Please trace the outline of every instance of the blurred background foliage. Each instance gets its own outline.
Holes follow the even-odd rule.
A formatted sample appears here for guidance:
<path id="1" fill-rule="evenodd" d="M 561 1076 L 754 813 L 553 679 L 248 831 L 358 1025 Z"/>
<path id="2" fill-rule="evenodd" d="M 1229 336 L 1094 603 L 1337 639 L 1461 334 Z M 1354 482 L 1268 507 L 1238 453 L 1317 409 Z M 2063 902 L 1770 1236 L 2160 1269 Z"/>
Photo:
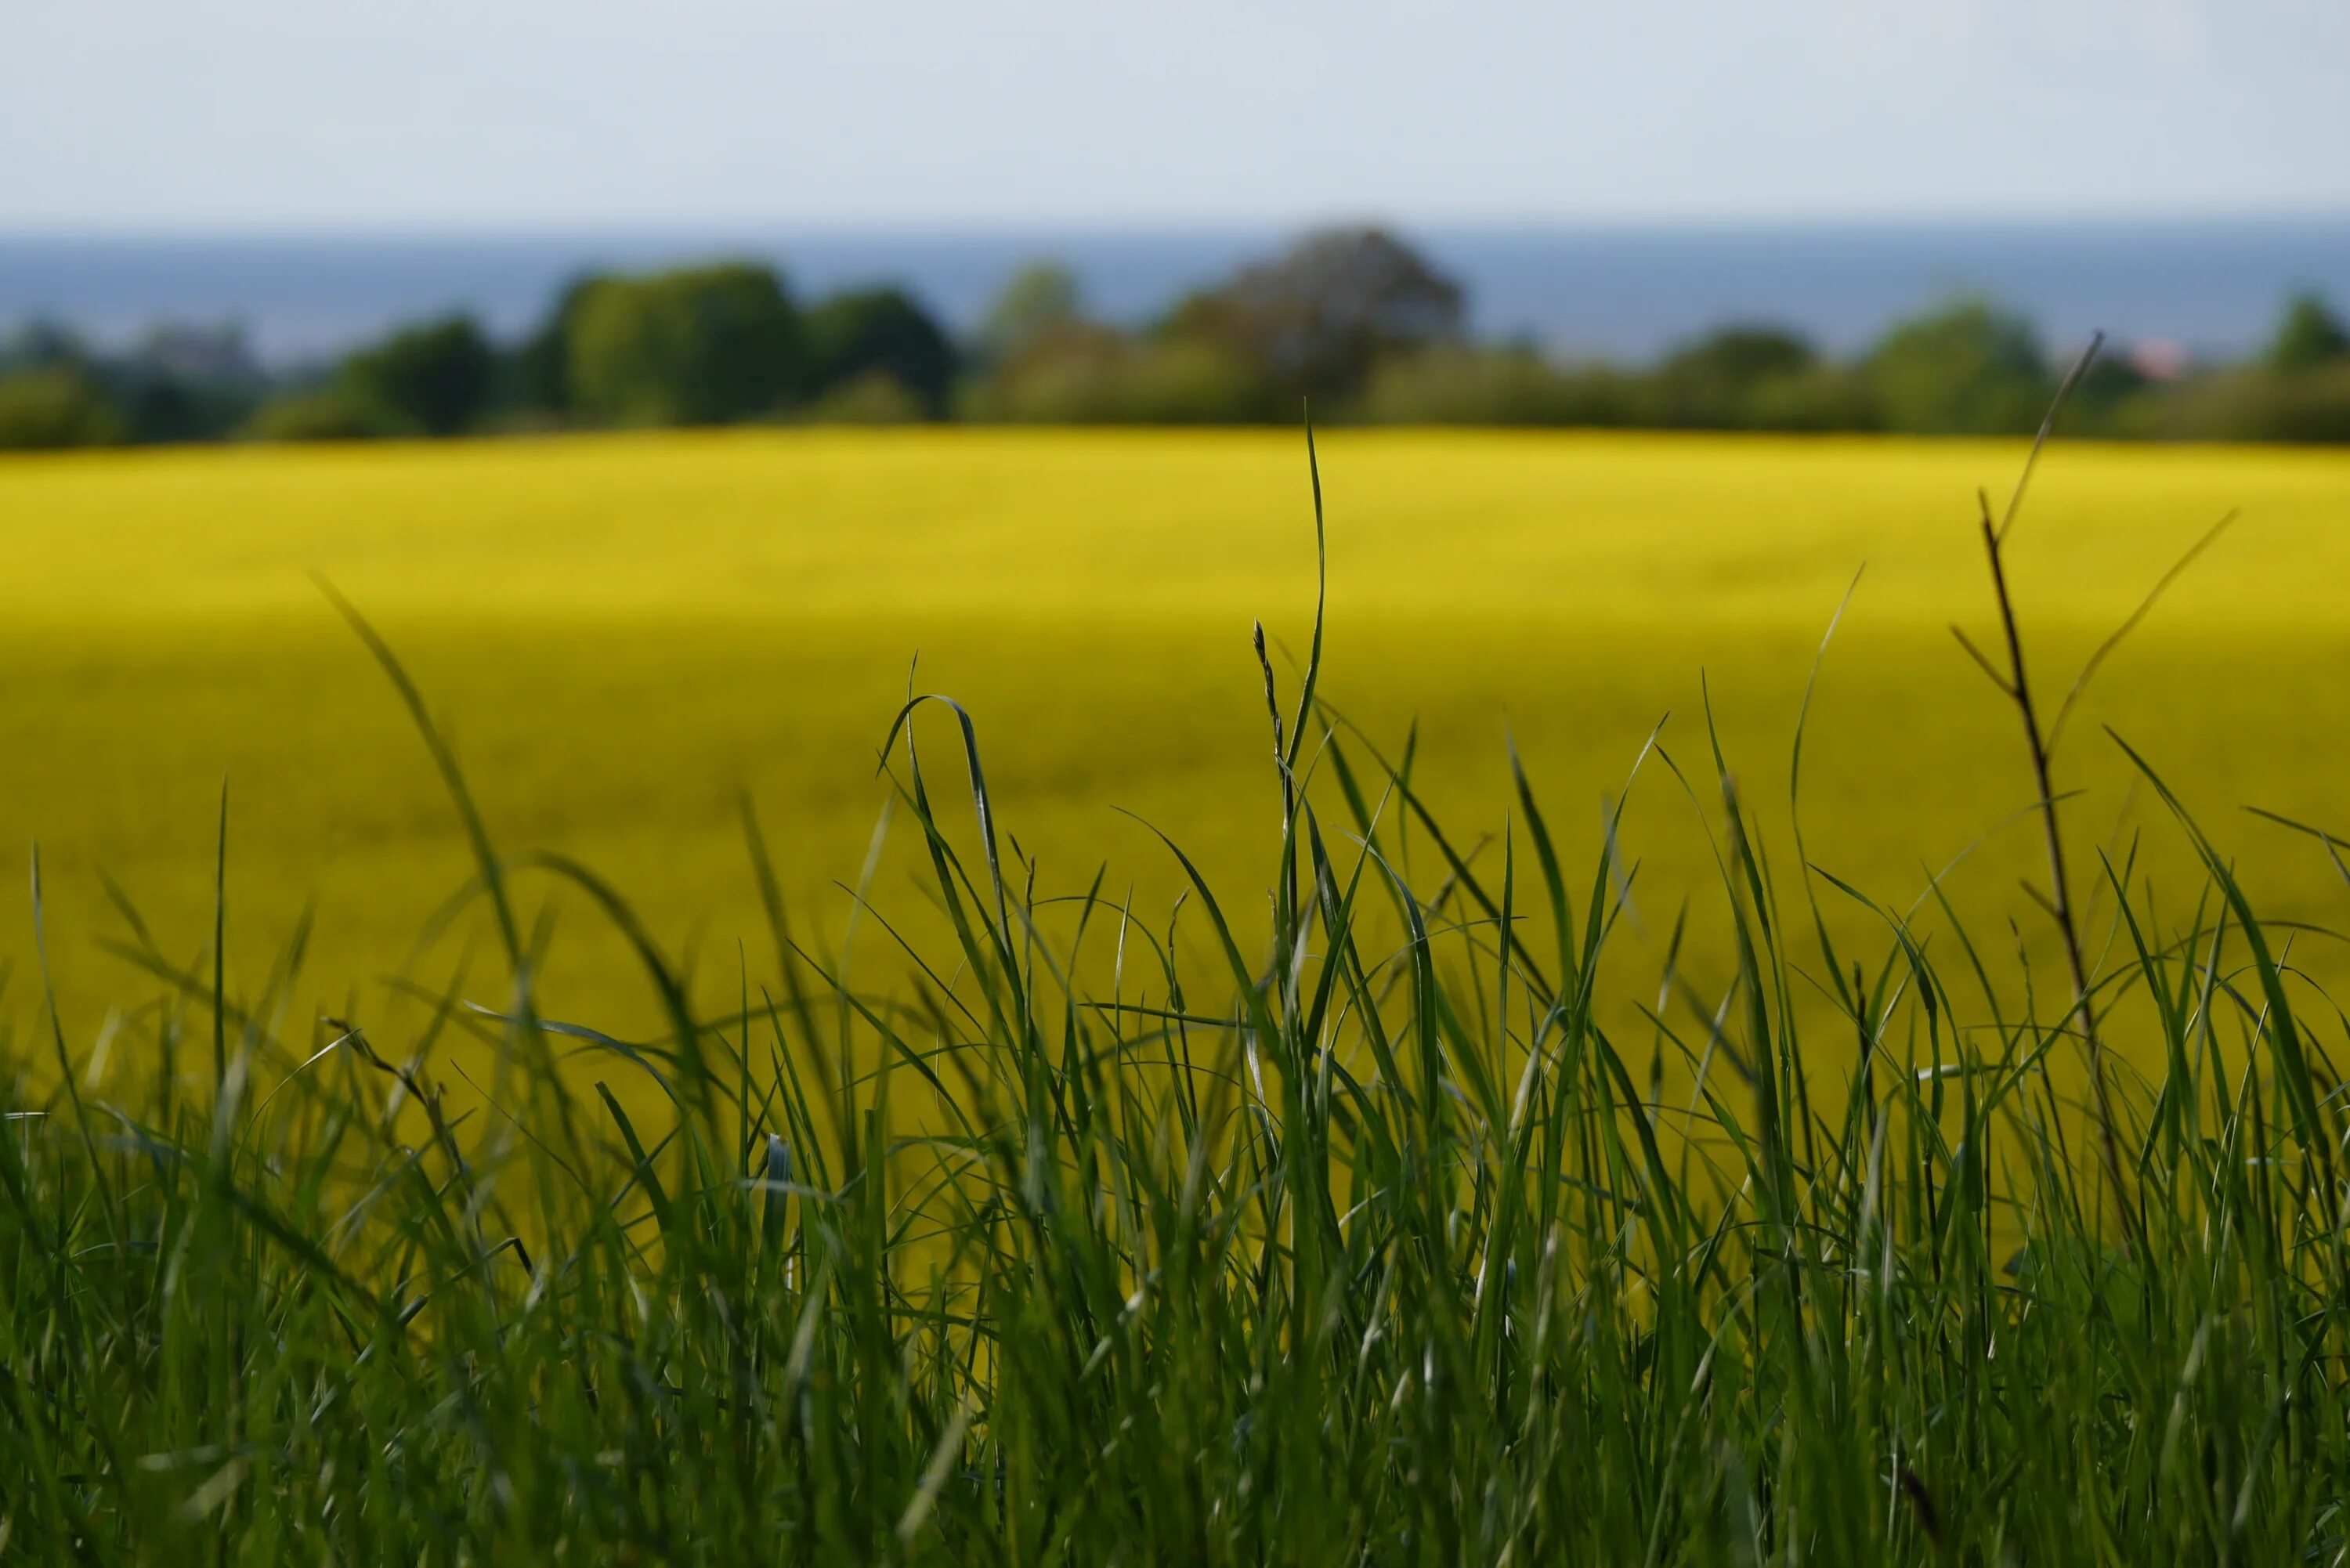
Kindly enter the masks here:
<path id="1" fill-rule="evenodd" d="M 712 425 L 754 421 L 1244 424 L 1291 421 L 1307 405 L 1326 422 L 2002 435 L 2033 430 L 2075 348 L 2045 342 L 2030 321 L 1988 298 L 1956 297 L 1888 327 L 1862 354 L 1836 359 L 1799 333 L 1769 321 L 1731 321 L 1643 366 L 1563 357 L 1534 342 L 1474 338 L 1464 289 L 1393 233 L 1359 226 L 1322 230 L 1180 298 L 1157 319 L 1118 323 L 1095 316 L 1068 269 L 1042 260 L 1016 273 L 972 330 L 958 338 L 919 298 L 893 286 L 853 289 L 804 304 L 771 265 L 728 259 L 649 275 L 584 275 L 559 290 L 540 324 L 518 342 L 499 343 L 463 314 L 402 327 L 329 364 L 280 370 L 260 366 L 234 328 L 169 327 L 126 349 L 102 353 L 61 327 L 35 322 L 0 344 L 0 448 L 33 449 L 234 439 L 339 441 L 575 429 Z M 2093 366 L 2072 406 L 2075 432 L 2119 439 L 2350 441 L 2350 331 L 2327 300 L 2305 292 L 2284 301 L 2271 342 L 2244 363 L 2197 363 L 2167 344 L 2119 345 Z"/>

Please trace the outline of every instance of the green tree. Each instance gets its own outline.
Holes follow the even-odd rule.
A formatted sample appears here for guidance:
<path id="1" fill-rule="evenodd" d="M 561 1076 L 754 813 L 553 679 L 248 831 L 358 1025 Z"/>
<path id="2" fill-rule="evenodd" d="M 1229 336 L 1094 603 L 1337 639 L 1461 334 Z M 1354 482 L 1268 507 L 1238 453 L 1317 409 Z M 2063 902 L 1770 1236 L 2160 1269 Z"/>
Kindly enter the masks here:
<path id="1" fill-rule="evenodd" d="M 1770 400 L 1773 383 L 1786 383 L 1809 376 L 1818 367 L 1818 356 L 1810 343 L 1788 331 L 1766 325 L 1733 324 L 1715 330 L 1671 352 L 1658 371 L 1665 416 L 1674 423 L 1703 428 L 1736 428 L 1758 423 L 1757 402 Z"/>
<path id="2" fill-rule="evenodd" d="M 572 279 L 559 291 L 546 317 L 514 353 L 512 365 L 513 396 L 522 408 L 557 414 L 573 407 L 574 393 L 569 361 L 569 341 L 581 305 L 602 278 L 590 273 Z"/>
<path id="3" fill-rule="evenodd" d="M 1013 359 L 1055 335 L 1084 323 L 1085 316 L 1080 287 L 1073 273 L 1055 262 L 1035 262 L 1024 266 L 1003 286 L 983 316 L 975 339 L 981 354 L 991 365 Z"/>
<path id="4" fill-rule="evenodd" d="M 268 377 L 252 356 L 240 329 L 233 326 L 214 327 L 168 325 L 152 329 L 135 349 L 102 368 L 109 398 L 122 413 L 125 439 L 134 442 L 178 442 L 217 440 L 230 435 L 248 420 L 268 389 Z"/>
<path id="5" fill-rule="evenodd" d="M 565 334 L 567 371 L 574 404 L 598 417 L 623 425 L 693 425 L 721 423 L 764 414 L 797 400 L 808 388 L 802 325 L 780 275 L 764 265 L 726 263 L 638 278 L 598 278 L 585 288 Z"/>
<path id="6" fill-rule="evenodd" d="M 87 347 L 72 330 L 54 321 L 37 318 L 20 324 L 0 346 L 0 372 L 59 368 L 85 368 L 91 357 Z"/>
<path id="7" fill-rule="evenodd" d="M 121 421 L 97 382 L 74 365 L 53 364 L 0 374 L 0 449 L 41 450 L 109 444 L 122 437 Z"/>
<path id="8" fill-rule="evenodd" d="M 473 427 L 489 408 L 498 379 L 497 354 L 471 317 L 458 315 L 396 332 L 380 344 L 348 357 L 340 367 L 337 379 L 361 402 L 377 405 L 429 435 L 448 436 Z"/>
<path id="9" fill-rule="evenodd" d="M 2350 357 L 2350 333 L 2316 292 L 2305 291 L 2294 295 L 2288 302 L 2264 357 L 2268 368 L 2283 374 L 2297 374 Z"/>
<path id="10" fill-rule="evenodd" d="M 1413 250 L 1382 229 L 1339 229 L 1312 233 L 1278 257 L 1244 268 L 1221 287 L 1189 297 L 1169 317 L 1161 335 L 1216 342 L 1257 367 L 1258 373 L 1287 397 L 1303 393 L 1325 400 L 1348 399 L 1362 388 L 1378 360 L 1390 354 L 1411 353 L 1459 340 L 1465 319 L 1461 288 Z"/>
<path id="11" fill-rule="evenodd" d="M 1872 350 L 1865 368 L 1887 428 L 1900 431 L 1944 434 L 1986 434 L 2027 431 L 2037 426 L 2054 388 L 2040 342 L 2029 322 L 1980 299 L 1961 299 L 1938 311 L 1898 324 Z"/>
<path id="12" fill-rule="evenodd" d="M 880 374 L 898 383 L 933 418 L 945 413 L 958 369 L 953 345 L 934 320 L 901 289 L 881 288 L 833 295 L 807 315 L 806 332 L 815 387 L 820 393 Z"/>

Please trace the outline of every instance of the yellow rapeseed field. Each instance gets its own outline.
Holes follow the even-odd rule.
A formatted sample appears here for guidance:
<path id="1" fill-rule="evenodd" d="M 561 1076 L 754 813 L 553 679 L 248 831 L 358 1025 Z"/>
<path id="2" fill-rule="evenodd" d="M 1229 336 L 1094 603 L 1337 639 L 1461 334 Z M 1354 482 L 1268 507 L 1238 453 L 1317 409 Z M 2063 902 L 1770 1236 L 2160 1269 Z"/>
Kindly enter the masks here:
<path id="1" fill-rule="evenodd" d="M 252 448 L 0 460 L 0 814 L 16 857 L 41 845 L 51 957 L 75 1049 L 157 989 L 100 944 L 127 933 L 99 873 L 128 891 L 161 950 L 193 965 L 210 940 L 215 815 L 226 780 L 231 987 L 254 996 L 307 907 L 316 923 L 288 1012 L 385 1015 L 401 971 L 442 987 L 473 946 L 472 996 L 500 1000 L 478 910 L 417 951 L 420 934 L 467 873 L 456 821 L 391 690 L 312 579 L 330 579 L 401 652 L 452 734 L 493 831 L 510 849 L 560 849 L 608 874 L 712 998 L 773 971 L 735 805 L 754 800 L 808 929 L 837 944 L 885 794 L 876 753 L 907 686 L 957 695 L 975 718 L 1003 821 L 1048 891 L 1103 886 L 1160 920 L 1180 883 L 1134 811 L 1192 850 L 1244 925 L 1261 927 L 1279 804 L 1249 625 L 1263 618 L 1289 696 L 1310 628 L 1315 557 L 1304 441 L 1295 434 L 757 431 L 312 450 Z M 1796 874 L 1786 823 L 1790 737 L 1812 654 L 1856 569 L 1867 566 L 1820 677 L 1804 756 L 1803 821 L 1813 862 L 1902 904 L 1936 867 L 1996 827 L 1952 887 L 1997 939 L 2043 950 L 2043 922 L 2015 882 L 2035 864 L 2013 719 L 1948 634 L 1952 620 L 1991 635 L 1974 493 L 2006 491 L 2018 444 L 1555 434 L 1335 432 L 1321 442 L 1330 531 L 1329 699 L 1391 752 L 1418 721 L 1419 777 L 1465 846 L 1504 826 L 1512 732 L 1564 843 L 1588 867 L 1602 812 L 1656 724 L 1701 805 L 1653 759 L 1636 789 L 1624 848 L 1639 862 L 1626 961 L 1658 953 L 1684 897 L 1711 909 L 1709 697 L 1731 765 L 1764 820 L 1783 888 Z M 2040 679 L 2055 691 L 2183 547 L 2230 507 L 2243 517 L 2114 659 L 2064 742 L 2083 874 L 2141 827 L 2156 865 L 2176 844 L 2100 727 L 2110 722 L 2161 766 L 2280 916 L 2341 925 L 2347 894 L 2313 846 L 2238 811 L 2251 803 L 2350 830 L 2350 454 L 2085 446 L 2051 454 L 2012 545 Z M 551 921 L 546 1009 L 627 1029 L 651 1016 L 641 988 L 581 899 L 530 881 L 525 904 Z M 0 911 L 16 1027 L 33 1022 L 29 899 Z M 874 905 L 917 934 L 931 929 L 899 845 L 876 862 Z M 856 938 L 858 974 L 882 989 L 906 968 L 870 920 Z M 944 724 L 921 731 L 941 781 L 959 780 Z"/>

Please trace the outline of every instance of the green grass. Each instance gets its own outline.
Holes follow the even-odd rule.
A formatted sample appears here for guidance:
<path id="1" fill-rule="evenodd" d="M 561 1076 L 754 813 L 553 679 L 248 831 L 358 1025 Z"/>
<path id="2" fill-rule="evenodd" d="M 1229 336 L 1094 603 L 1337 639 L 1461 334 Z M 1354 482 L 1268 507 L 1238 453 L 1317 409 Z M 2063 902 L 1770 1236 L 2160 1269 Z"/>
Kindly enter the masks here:
<path id="1" fill-rule="evenodd" d="M 1908 909 L 1872 905 L 1757 826 L 1720 748 L 1642 753 L 1639 787 L 1687 791 L 1720 870 L 1728 984 L 1706 990 L 1679 971 L 1608 997 L 1638 868 L 1603 834 L 1595 877 L 1575 880 L 1532 779 L 1482 853 L 1425 808 L 1409 746 L 1386 760 L 1317 697 L 1319 623 L 1302 680 L 1266 670 L 1263 879 L 1145 911 L 1092 884 L 1043 888 L 989 794 L 974 726 L 927 699 L 886 731 L 899 817 L 927 850 L 933 950 L 899 952 L 888 989 L 837 984 L 846 955 L 794 936 L 755 822 L 743 824 L 772 928 L 715 1014 L 615 891 L 577 863 L 494 844 L 416 692 L 384 649 L 472 845 L 498 960 L 452 975 L 414 1029 L 296 1013 L 304 937 L 243 1005 L 218 961 L 169 959 L 125 898 L 126 948 L 164 993 L 83 1039 L 57 1016 L 12 1042 L 0 1187 L 0 1541 L 23 1563 L 2095 1563 L 2340 1561 L 2350 1546 L 2341 1097 L 2331 1059 L 2350 1027 L 2292 958 L 2323 933 L 2260 920 L 2222 846 L 2178 808 L 2163 830 L 2203 878 L 2156 888 L 2130 843 L 2074 849 L 2097 1015 L 2123 1061 L 2113 1081 L 2116 1189 L 2079 1098 L 2082 1009 L 2014 929 L 1967 931 L 1931 892 Z M 666 1029 L 631 1043 L 538 1015 L 530 978 L 546 961 L 517 885 L 563 881 L 622 934 Z M 888 944 L 891 910 L 872 908 L 856 941 Z"/>

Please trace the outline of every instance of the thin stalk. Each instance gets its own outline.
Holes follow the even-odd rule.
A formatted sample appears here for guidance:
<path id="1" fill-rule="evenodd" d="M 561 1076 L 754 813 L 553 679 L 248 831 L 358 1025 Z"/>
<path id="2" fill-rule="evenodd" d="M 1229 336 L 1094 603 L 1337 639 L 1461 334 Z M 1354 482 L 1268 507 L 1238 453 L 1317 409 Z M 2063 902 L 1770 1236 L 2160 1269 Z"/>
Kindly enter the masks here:
<path id="1" fill-rule="evenodd" d="M 1980 524 L 2008 657 L 2008 676 L 1999 682 L 2017 711 L 2024 735 L 2049 865 L 2051 893 L 2045 904 L 2061 937 L 2073 993 L 2073 1006 L 2066 1017 L 2079 1022 L 2089 1077 L 2101 1159 L 2126 1242 L 2134 1241 L 2133 1218 L 2123 1177 L 2093 992 L 2070 888 L 2049 753 L 2028 675 L 2020 628 L 2003 559 L 2003 530 L 1994 524 L 1987 504 L 1982 510 Z M 2045 441 L 2048 427 L 2043 425 L 2040 440 Z M 2067 387 L 2080 376 L 2077 368 Z"/>

